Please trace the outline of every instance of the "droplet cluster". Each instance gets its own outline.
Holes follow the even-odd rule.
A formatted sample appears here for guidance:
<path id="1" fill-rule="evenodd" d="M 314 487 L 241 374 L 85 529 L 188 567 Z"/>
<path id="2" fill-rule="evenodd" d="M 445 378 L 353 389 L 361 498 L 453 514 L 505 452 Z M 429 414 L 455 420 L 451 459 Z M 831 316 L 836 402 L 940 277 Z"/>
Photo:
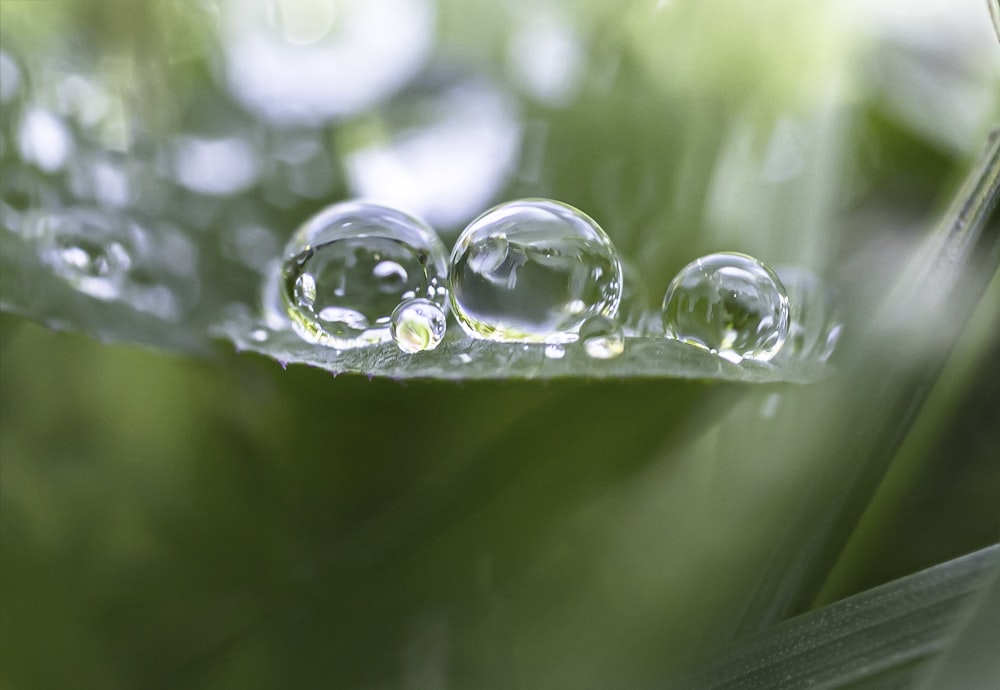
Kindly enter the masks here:
<path id="1" fill-rule="evenodd" d="M 662 337 L 707 351 L 729 361 L 786 362 L 796 359 L 827 360 L 840 334 L 840 325 L 829 290 L 815 274 L 791 266 L 776 272 L 754 257 L 737 252 L 720 252 L 701 257 L 684 266 L 670 282 L 657 313 L 644 307 L 644 287 L 637 284 L 635 268 L 626 269 L 609 236 L 593 219 L 572 206 L 548 199 L 523 199 L 498 205 L 473 220 L 459 235 L 448 259 L 441 239 L 427 223 L 401 211 L 374 203 L 348 202 L 332 205 L 305 222 L 289 241 L 276 283 L 291 328 L 306 341 L 340 350 L 394 342 L 403 353 L 412 354 L 437 348 L 444 340 L 450 314 L 464 333 L 475 340 L 544 345 L 545 359 L 563 359 L 569 346 L 578 348 L 589 358 L 608 361 L 625 353 L 630 337 Z"/>

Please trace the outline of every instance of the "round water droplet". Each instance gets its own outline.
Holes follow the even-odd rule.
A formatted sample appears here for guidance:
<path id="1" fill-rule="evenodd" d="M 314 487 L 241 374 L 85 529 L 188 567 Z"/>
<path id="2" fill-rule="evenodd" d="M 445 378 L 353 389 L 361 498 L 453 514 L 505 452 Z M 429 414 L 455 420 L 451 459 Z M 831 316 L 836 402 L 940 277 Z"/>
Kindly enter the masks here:
<path id="1" fill-rule="evenodd" d="M 124 236 L 120 227 L 99 212 L 74 209 L 63 213 L 46 213 L 35 215 L 28 221 L 29 235 L 37 240 L 38 256 L 51 270 L 80 292 L 101 300 L 114 300 L 120 297 L 134 259 L 123 244 Z"/>
<path id="2" fill-rule="evenodd" d="M 589 357 L 596 359 L 612 359 L 621 355 L 625 348 L 625 335 L 622 327 L 616 320 L 603 316 L 595 316 L 584 322 L 579 331 L 579 337 L 584 350 Z"/>
<path id="3" fill-rule="evenodd" d="M 552 343 L 545 346 L 544 353 L 545 357 L 549 359 L 562 359 L 565 355 L 565 348 L 561 345 Z"/>
<path id="4" fill-rule="evenodd" d="M 730 361 L 739 362 L 745 359 L 770 361 L 781 348 L 788 332 L 789 308 L 787 293 L 776 274 L 761 262 L 747 255 L 733 252 L 722 252 L 700 258 L 685 266 L 670 283 L 663 301 L 663 321 L 667 336 L 709 350 Z"/>
<path id="5" fill-rule="evenodd" d="M 440 289 L 446 281 L 447 263 L 444 249 L 434 230 L 421 221 L 395 209 L 363 202 L 345 202 L 329 207 L 307 221 L 290 240 L 281 272 L 281 294 L 288 314 L 297 333 L 307 341 L 342 349 L 386 342 L 391 339 L 390 324 L 392 313 L 400 303 L 414 297 L 425 297 L 442 308 L 447 297 Z"/>
<path id="6" fill-rule="evenodd" d="M 791 266 L 784 266 L 774 269 L 788 293 L 790 313 L 788 336 L 778 356 L 781 361 L 796 359 L 826 361 L 833 353 L 842 331 L 835 291 L 813 272 L 803 268 Z"/>
<path id="7" fill-rule="evenodd" d="M 427 299 L 417 298 L 402 302 L 393 312 L 390 329 L 392 338 L 402 352 L 413 353 L 434 349 L 442 342 L 446 329 L 446 314 L 439 304 Z"/>
<path id="8" fill-rule="evenodd" d="M 479 216 L 461 233 L 452 252 L 450 281 L 452 308 L 462 328 L 472 337 L 498 341 L 569 342 L 575 340 L 577 330 L 587 318 L 597 315 L 616 316 L 622 292 L 622 269 L 619 257 L 609 238 L 594 221 L 577 209 L 559 202 L 540 199 L 525 199 L 500 205 Z"/>

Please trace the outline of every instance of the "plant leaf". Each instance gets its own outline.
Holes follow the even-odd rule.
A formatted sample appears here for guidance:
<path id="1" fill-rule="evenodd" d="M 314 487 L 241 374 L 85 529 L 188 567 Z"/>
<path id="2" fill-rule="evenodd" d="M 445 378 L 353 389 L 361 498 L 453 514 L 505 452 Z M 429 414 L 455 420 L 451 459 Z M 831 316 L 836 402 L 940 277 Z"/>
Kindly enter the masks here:
<path id="1" fill-rule="evenodd" d="M 690 687 L 730 690 L 866 687 L 909 687 L 927 671 L 927 661 L 964 641 L 963 635 L 956 629 L 969 605 L 985 607 L 997 597 L 992 591 L 987 598 L 976 598 L 991 586 L 1000 558 L 1000 545 L 995 545 L 862 593 L 780 624 L 748 639 L 719 656 L 725 660 L 696 674 Z"/>

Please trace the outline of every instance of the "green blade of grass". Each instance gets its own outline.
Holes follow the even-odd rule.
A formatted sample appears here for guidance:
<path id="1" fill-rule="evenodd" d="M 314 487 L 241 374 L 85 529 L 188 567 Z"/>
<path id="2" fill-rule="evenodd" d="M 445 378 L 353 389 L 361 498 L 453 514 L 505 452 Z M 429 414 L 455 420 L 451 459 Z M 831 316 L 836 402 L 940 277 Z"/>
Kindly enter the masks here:
<path id="1" fill-rule="evenodd" d="M 1000 545 L 996 545 L 939 565 L 800 616 L 755 635 L 719 657 L 725 660 L 696 674 L 683 687 L 712 688 L 718 690 L 777 690 L 807 687 L 820 689 L 871 687 L 908 687 L 927 670 L 927 661 L 964 638 L 955 630 L 969 604 L 978 602 L 977 595 L 990 585 L 1000 560 Z"/>

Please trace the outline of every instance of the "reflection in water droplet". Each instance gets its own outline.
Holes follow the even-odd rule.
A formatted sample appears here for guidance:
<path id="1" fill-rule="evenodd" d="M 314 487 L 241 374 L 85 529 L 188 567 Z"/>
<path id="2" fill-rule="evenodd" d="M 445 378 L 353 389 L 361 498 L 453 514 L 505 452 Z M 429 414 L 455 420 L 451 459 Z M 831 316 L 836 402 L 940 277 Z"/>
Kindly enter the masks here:
<path id="1" fill-rule="evenodd" d="M 614 317 L 618 311 L 622 288 L 622 270 L 619 258 L 609 238 L 595 222 L 575 208 L 555 201 L 539 199 L 527 199 L 503 204 L 488 211 L 472 222 L 460 235 L 452 252 L 450 281 L 452 308 L 462 328 L 472 337 L 500 341 L 570 342 L 576 339 L 576 331 L 588 317 L 600 314 Z"/>
<path id="2" fill-rule="evenodd" d="M 417 298 L 404 301 L 392 312 L 390 328 L 391 336 L 401 351 L 409 353 L 432 350 L 440 344 L 445 334 L 447 317 L 441 306 L 429 299 Z"/>
<path id="3" fill-rule="evenodd" d="M 520 140 L 519 120 L 512 99 L 497 87 L 483 80 L 458 79 L 432 72 L 352 129 L 347 140 L 357 139 L 360 143 L 345 155 L 345 167 L 351 189 L 357 196 L 413 210 L 437 227 L 450 227 L 465 223 L 489 203 L 515 166 Z"/>
<path id="4" fill-rule="evenodd" d="M 723 252 L 702 257 L 684 267 L 671 282 L 663 301 L 663 320 L 667 336 L 709 350 L 730 361 L 739 362 L 745 359 L 770 361 L 783 345 L 788 331 L 789 307 L 787 294 L 779 279 L 771 269 L 752 257 L 734 252 Z"/>
<path id="5" fill-rule="evenodd" d="M 589 357 L 596 359 L 612 359 L 621 355 L 625 348 L 625 336 L 621 325 L 615 320 L 605 316 L 598 315 L 590 318 L 580 327 L 579 337 L 584 350 Z"/>
<path id="6" fill-rule="evenodd" d="M 40 107 L 32 107 L 25 112 L 21 123 L 19 145 L 22 158 L 48 173 L 52 173 L 61 169 L 74 151 L 74 142 L 69 129 L 61 118 Z"/>
<path id="7" fill-rule="evenodd" d="M 544 352 L 545 357 L 551 359 L 562 359 L 565 355 L 565 349 L 562 345 L 556 344 L 550 344 L 545 347 Z"/>
<path id="8" fill-rule="evenodd" d="M 316 123 L 360 112 L 396 90 L 419 70 L 432 44 L 433 13 L 430 0 L 340 0 L 333 15 L 313 16 L 310 28 L 321 30 L 305 32 L 298 13 L 294 18 L 286 11 L 274 11 L 274 0 L 231 0 L 222 4 L 223 42 L 226 79 L 235 98 L 256 113 L 272 121 L 286 123 Z M 323 25 L 330 23 L 330 29 L 323 30 Z"/>
<path id="9" fill-rule="evenodd" d="M 780 362 L 792 359 L 826 361 L 833 353 L 842 331 L 834 290 L 814 273 L 806 269 L 792 266 L 781 266 L 775 271 L 786 289 L 789 300 L 790 314 L 788 336 L 777 358 Z"/>
<path id="10" fill-rule="evenodd" d="M 447 263 L 443 247 L 435 232 L 423 222 L 394 209 L 365 202 L 346 202 L 328 207 L 306 222 L 293 236 L 286 248 L 286 258 L 281 270 L 281 293 L 294 329 L 304 340 L 342 349 L 386 342 L 391 338 L 390 328 L 391 314 L 401 302 L 415 295 L 423 295 L 442 307 L 447 297 L 437 289 L 446 281 Z"/>

